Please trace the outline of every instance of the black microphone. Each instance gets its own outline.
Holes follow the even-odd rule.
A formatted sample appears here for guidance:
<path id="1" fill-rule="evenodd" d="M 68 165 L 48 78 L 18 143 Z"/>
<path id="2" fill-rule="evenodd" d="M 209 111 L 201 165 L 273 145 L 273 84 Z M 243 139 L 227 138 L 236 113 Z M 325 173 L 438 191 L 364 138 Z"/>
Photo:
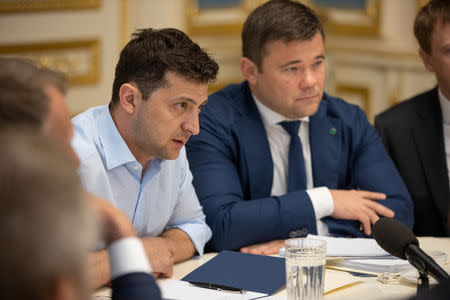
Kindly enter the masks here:
<path id="1" fill-rule="evenodd" d="M 439 282 L 450 277 L 448 273 L 444 270 L 428 255 L 419 247 L 419 242 L 416 237 L 406 225 L 396 219 L 388 218 L 381 218 L 373 225 L 373 234 L 376 241 L 383 249 L 392 255 L 404 260 L 406 259 L 422 274 L 429 274 Z"/>

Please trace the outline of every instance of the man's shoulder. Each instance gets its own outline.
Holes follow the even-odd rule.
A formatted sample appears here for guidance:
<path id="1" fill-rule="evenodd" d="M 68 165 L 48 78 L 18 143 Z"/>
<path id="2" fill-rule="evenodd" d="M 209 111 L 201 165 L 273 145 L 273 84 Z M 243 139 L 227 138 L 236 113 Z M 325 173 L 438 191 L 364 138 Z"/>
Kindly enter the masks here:
<path id="1" fill-rule="evenodd" d="M 208 98 L 208 102 L 204 108 L 203 113 L 209 116 L 212 116 L 220 120 L 231 120 L 233 116 L 242 114 L 249 91 L 247 82 L 244 82 L 240 84 L 231 84 L 212 94 Z"/>
<path id="2" fill-rule="evenodd" d="M 92 154 L 97 152 L 97 148 L 96 146 L 99 142 L 98 124 L 100 115 L 104 113 L 104 112 L 107 107 L 103 106 L 99 106 L 90 108 L 74 117 L 72 120 L 72 123 L 74 127 L 74 135 L 72 141 L 72 145 L 74 149 L 79 156 L 82 161 Z"/>
<path id="3" fill-rule="evenodd" d="M 416 95 L 411 98 L 405 100 L 389 108 L 376 116 L 376 122 L 378 125 L 387 124 L 402 124 L 409 121 L 413 119 L 417 116 L 416 112 L 427 108 L 432 102 L 433 97 L 437 96 L 437 91 L 434 87 L 434 89 L 428 90 L 422 93 Z"/>
<path id="4" fill-rule="evenodd" d="M 219 90 L 215 92 L 209 96 L 208 104 L 210 104 L 210 101 L 214 103 L 221 103 L 233 101 L 237 98 L 242 97 L 243 97 L 247 90 L 249 89 L 246 81 L 243 82 L 239 84 L 230 84 Z"/>
<path id="5" fill-rule="evenodd" d="M 107 106 L 103 105 L 101 106 L 96 106 L 86 109 L 84 112 L 80 113 L 74 117 L 73 116 L 72 123 L 76 130 L 77 129 L 88 131 L 91 135 L 97 132 L 93 129 L 97 128 L 97 124 L 99 120 L 99 118 L 108 108 Z"/>
<path id="6" fill-rule="evenodd" d="M 363 119 L 367 119 L 365 113 L 358 105 L 352 104 L 340 98 L 332 96 L 326 93 L 325 92 L 322 101 L 321 106 L 325 107 L 324 113 L 326 114 L 326 117 L 329 117 L 341 119 L 344 123 L 348 123 L 348 125 L 352 125 L 356 121 Z M 320 110 L 319 108 L 319 113 L 321 113 Z"/>
<path id="7" fill-rule="evenodd" d="M 80 113 L 73 118 L 72 119 L 72 123 L 74 127 L 81 128 L 88 128 L 94 126 L 95 126 L 98 121 L 98 117 L 107 109 L 107 106 L 96 106 L 86 109 L 85 111 Z"/>

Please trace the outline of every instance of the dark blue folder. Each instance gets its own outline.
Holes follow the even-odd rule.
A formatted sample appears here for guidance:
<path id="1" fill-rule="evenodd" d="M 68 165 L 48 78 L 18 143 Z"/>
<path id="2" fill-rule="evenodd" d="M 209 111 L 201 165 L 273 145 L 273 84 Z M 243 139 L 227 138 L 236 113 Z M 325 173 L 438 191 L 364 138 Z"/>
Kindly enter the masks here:
<path id="1" fill-rule="evenodd" d="M 271 295 L 285 284 L 285 258 L 248 254 L 226 250 L 221 252 L 209 261 L 196 269 L 182 279 L 184 281 L 193 281 L 218 284 Z"/>

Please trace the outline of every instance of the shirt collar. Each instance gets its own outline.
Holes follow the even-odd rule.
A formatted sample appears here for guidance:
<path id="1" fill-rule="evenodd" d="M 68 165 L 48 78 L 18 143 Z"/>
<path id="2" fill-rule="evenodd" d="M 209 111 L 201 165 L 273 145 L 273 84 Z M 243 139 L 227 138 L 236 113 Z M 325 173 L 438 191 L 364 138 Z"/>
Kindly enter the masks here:
<path id="1" fill-rule="evenodd" d="M 103 106 L 103 112 L 100 116 L 98 124 L 99 137 L 103 147 L 106 163 L 108 170 L 109 170 L 121 165 L 132 162 L 137 162 L 134 156 L 131 152 L 123 139 L 120 134 L 113 120 L 109 110 L 108 105 Z"/>
<path id="2" fill-rule="evenodd" d="M 442 119 L 444 124 L 450 125 L 450 101 L 444 96 L 440 90 L 439 88 L 438 90 L 438 94 L 441 108 L 442 114 Z"/>
<path id="3" fill-rule="evenodd" d="M 263 104 L 256 98 L 254 94 L 252 94 L 253 98 L 261 116 L 264 126 L 278 125 L 280 122 L 287 121 L 295 121 L 291 119 L 288 119 L 280 114 L 272 110 Z M 308 116 L 298 119 L 299 120 L 305 122 L 309 122 L 309 116 Z"/>

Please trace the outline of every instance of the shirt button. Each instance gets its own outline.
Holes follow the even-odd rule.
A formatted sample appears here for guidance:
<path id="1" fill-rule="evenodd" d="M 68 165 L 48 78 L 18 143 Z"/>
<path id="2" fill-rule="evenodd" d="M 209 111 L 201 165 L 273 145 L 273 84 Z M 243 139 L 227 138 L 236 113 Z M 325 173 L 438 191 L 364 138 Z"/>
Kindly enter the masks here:
<path id="1" fill-rule="evenodd" d="M 295 238 L 296 236 L 296 231 L 291 231 L 289 234 L 289 235 L 291 238 Z"/>
<path id="2" fill-rule="evenodd" d="M 138 166 L 134 166 L 134 169 L 137 170 L 140 168 Z"/>

